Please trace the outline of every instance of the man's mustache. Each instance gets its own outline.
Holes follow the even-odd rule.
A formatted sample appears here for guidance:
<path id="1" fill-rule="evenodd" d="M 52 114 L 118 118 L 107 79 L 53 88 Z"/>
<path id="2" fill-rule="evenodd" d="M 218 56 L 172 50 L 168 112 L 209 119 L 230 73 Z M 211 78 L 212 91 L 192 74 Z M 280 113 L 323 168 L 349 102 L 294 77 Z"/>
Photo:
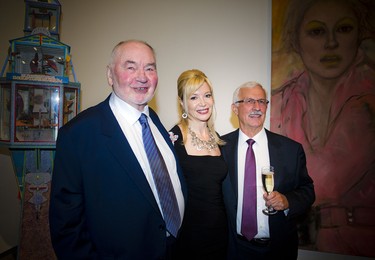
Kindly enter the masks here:
<path id="1" fill-rule="evenodd" d="M 263 114 L 263 112 L 261 111 L 253 111 L 251 112 L 250 112 L 249 116 L 252 116 L 257 115 L 262 116 Z"/>

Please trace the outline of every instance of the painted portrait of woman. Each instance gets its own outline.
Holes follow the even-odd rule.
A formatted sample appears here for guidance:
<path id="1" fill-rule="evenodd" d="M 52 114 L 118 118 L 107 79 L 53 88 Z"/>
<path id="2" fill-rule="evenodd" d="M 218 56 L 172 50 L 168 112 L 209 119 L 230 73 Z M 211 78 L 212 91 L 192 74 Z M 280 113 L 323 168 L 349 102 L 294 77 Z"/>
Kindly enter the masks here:
<path id="1" fill-rule="evenodd" d="M 375 93 L 375 43 L 375 0 L 284 0 L 273 2 L 273 40 L 271 119 L 271 130 L 291 138 L 301 143 L 305 149 L 309 173 L 314 181 L 316 199 L 308 223 L 305 227 L 301 246 L 308 249 L 341 254 L 375 257 Z"/>

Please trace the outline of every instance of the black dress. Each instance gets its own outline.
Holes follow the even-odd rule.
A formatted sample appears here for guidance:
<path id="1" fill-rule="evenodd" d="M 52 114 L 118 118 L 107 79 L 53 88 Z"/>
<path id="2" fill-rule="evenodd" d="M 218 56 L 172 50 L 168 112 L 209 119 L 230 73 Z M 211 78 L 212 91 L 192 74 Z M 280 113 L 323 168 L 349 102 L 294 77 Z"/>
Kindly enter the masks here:
<path id="1" fill-rule="evenodd" d="M 188 197 L 183 221 L 179 237 L 177 241 L 177 255 L 176 259 L 226 259 L 227 245 L 228 241 L 227 220 L 223 199 L 222 188 L 222 183 L 227 174 L 227 166 L 222 156 L 196 156 L 187 154 L 185 147 L 182 143 L 182 134 L 178 126 L 174 126 L 171 131 L 179 137 L 174 144 L 175 149 L 187 183 L 188 191 Z"/>

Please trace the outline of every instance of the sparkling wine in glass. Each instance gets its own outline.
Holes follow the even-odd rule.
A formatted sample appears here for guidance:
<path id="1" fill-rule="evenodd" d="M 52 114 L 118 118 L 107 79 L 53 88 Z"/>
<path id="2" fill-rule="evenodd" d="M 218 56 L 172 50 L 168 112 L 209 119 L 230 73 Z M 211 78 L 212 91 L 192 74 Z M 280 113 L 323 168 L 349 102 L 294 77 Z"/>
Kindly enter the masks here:
<path id="1" fill-rule="evenodd" d="M 264 190 L 269 194 L 273 191 L 274 187 L 274 167 L 272 166 L 265 166 L 267 167 L 262 167 L 261 174 L 262 172 L 262 182 Z M 272 208 L 270 206 L 265 209 L 262 210 L 263 213 L 267 215 L 272 215 L 277 213 L 277 211 Z"/>

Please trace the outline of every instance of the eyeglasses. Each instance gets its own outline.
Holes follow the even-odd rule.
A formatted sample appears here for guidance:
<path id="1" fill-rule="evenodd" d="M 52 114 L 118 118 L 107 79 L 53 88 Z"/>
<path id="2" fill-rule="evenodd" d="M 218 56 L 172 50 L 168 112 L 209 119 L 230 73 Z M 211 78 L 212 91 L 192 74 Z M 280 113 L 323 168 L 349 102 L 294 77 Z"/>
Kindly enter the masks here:
<path id="1" fill-rule="evenodd" d="M 259 105 L 260 106 L 268 106 L 266 105 L 270 102 L 266 99 L 258 99 L 258 100 L 250 98 L 244 98 L 246 99 L 236 101 L 235 104 L 240 103 L 255 105 L 256 103 L 257 101 Z"/>

